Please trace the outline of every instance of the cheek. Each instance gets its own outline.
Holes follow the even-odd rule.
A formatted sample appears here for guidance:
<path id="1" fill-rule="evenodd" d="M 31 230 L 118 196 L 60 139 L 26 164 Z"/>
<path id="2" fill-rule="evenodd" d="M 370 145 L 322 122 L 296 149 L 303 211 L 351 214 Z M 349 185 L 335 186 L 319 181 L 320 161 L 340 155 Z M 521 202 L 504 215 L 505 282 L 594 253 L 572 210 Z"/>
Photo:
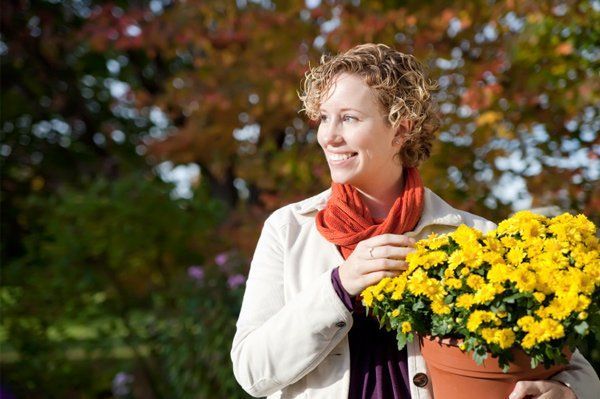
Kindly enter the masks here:
<path id="1" fill-rule="evenodd" d="M 323 135 L 321 131 L 321 127 L 319 127 L 316 134 L 317 136 L 317 141 L 320 147 L 323 148 L 324 148 L 325 143 L 324 142 Z"/>

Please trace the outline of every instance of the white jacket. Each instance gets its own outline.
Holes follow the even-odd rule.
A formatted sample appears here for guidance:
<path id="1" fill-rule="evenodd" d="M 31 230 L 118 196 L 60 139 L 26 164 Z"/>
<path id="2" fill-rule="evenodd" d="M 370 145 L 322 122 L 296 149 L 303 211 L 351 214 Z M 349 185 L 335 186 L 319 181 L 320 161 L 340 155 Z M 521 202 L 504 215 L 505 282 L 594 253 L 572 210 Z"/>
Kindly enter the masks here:
<path id="1" fill-rule="evenodd" d="M 252 396 L 275 398 L 312 398 L 335 399 L 348 397 L 350 371 L 350 356 L 347 336 L 354 319 L 334 290 L 331 280 L 331 270 L 345 262 L 335 245 L 327 241 L 318 231 L 315 224 L 315 214 L 325 207 L 331 193 L 329 189 L 319 194 L 300 202 L 284 206 L 276 211 L 266 220 L 252 261 L 243 302 L 231 351 L 234 373 L 239 384 Z M 486 232 L 496 227 L 493 223 L 482 218 L 453 208 L 432 192 L 426 188 L 424 208 L 421 219 L 415 229 L 405 234 L 419 240 L 432 232 L 443 233 L 451 231 L 463 223 Z M 579 399 L 593 399 L 600 391 L 600 383 L 596 374 L 588 362 L 576 351 L 567 370 L 554 377 L 573 388 Z M 427 370 L 416 339 L 407 349 L 411 396 L 415 399 L 433 399 L 432 387 L 426 376 Z"/>

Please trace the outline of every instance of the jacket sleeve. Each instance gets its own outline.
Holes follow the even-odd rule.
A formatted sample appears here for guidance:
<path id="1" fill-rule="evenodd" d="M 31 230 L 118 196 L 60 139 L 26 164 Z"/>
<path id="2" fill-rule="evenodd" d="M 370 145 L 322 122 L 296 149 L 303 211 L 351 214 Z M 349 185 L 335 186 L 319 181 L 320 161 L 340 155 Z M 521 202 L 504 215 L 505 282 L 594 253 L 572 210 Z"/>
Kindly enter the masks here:
<path id="1" fill-rule="evenodd" d="M 276 212 L 265 223 L 251 265 L 236 331 L 231 350 L 231 357 L 235 376 L 239 384 L 251 395 L 256 397 L 269 395 L 297 381 L 316 367 L 342 339 L 348 332 L 352 324 L 352 316 L 334 290 L 331 279 L 331 270 L 322 274 L 310 286 L 286 301 L 283 288 L 284 270 L 284 255 L 283 247 L 285 226 L 278 227 Z"/>
<path id="2" fill-rule="evenodd" d="M 590 364 L 578 350 L 574 351 L 567 369 L 550 378 L 562 382 L 573 390 L 578 399 L 597 399 L 600 391 L 600 381 L 594 369 Z"/>

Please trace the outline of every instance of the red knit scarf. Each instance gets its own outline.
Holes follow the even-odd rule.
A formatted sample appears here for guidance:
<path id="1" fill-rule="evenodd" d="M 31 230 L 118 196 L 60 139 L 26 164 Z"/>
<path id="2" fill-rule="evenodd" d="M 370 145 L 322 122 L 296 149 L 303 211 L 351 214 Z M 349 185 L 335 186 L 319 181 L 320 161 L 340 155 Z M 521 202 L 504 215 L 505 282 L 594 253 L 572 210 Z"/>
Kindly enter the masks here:
<path id="1" fill-rule="evenodd" d="M 316 215 L 316 222 L 319 232 L 329 241 L 339 246 L 345 260 L 352 253 L 358 243 L 368 238 L 379 235 L 389 233 L 401 234 L 412 230 L 418 222 L 421 216 L 424 200 L 424 187 L 417 168 L 405 168 L 403 174 L 404 187 L 401 194 L 394 203 L 387 216 L 381 223 L 377 223 L 372 217 L 368 208 L 364 205 L 356 188 L 351 185 L 332 183 L 332 194 L 325 208 Z"/>

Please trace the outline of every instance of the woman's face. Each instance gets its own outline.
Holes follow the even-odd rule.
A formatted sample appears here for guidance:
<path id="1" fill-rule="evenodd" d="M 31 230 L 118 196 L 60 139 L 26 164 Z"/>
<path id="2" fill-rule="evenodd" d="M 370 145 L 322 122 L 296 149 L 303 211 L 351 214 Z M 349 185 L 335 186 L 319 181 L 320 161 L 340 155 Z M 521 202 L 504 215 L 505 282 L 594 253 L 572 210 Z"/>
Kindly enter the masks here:
<path id="1" fill-rule="evenodd" d="M 358 75 L 343 73 L 338 75 L 320 107 L 321 119 L 318 131 L 318 142 L 323 149 L 330 169 L 332 180 L 337 183 L 354 185 L 357 189 L 369 192 L 370 187 L 386 187 L 400 179 L 403 169 L 394 158 L 401 145 L 393 143 L 396 131 L 389 125 L 373 91 Z"/>

